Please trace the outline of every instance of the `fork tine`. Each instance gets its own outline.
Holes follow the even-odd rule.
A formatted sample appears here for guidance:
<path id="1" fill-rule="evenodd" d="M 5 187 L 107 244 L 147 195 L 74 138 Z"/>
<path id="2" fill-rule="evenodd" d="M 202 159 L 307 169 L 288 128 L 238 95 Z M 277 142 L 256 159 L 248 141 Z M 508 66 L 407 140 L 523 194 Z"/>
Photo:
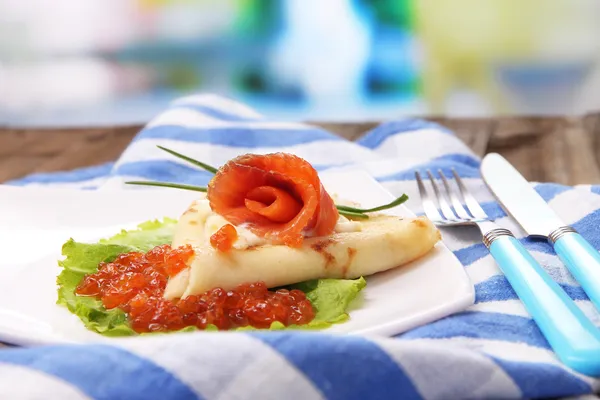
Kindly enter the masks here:
<path id="1" fill-rule="evenodd" d="M 471 194 L 464 184 L 461 178 L 456 172 L 454 168 L 452 168 L 452 172 L 455 179 L 458 185 L 461 194 L 463 198 L 469 212 L 476 218 L 487 219 L 488 217 L 475 198 Z"/>
<path id="2" fill-rule="evenodd" d="M 430 170 L 427 170 L 427 173 L 431 182 L 433 189 L 439 203 L 440 207 L 441 213 L 446 219 L 451 221 L 455 221 L 458 216 L 454 214 L 448 203 L 446 200 L 445 192 L 442 196 L 435 179 Z"/>
<path id="3" fill-rule="evenodd" d="M 460 200 L 456 194 L 456 190 L 452 189 L 449 182 L 445 176 L 441 169 L 438 169 L 438 173 L 445 187 L 446 191 L 449 196 L 454 210 L 456 215 L 460 218 L 465 219 L 471 219 L 472 217 L 463 206 Z"/>
<path id="4" fill-rule="evenodd" d="M 434 203 L 430 198 L 429 194 L 423 183 L 420 173 L 416 170 L 415 174 L 423 207 L 425 213 L 428 218 L 433 221 L 443 221 L 444 219 L 438 210 Z"/>

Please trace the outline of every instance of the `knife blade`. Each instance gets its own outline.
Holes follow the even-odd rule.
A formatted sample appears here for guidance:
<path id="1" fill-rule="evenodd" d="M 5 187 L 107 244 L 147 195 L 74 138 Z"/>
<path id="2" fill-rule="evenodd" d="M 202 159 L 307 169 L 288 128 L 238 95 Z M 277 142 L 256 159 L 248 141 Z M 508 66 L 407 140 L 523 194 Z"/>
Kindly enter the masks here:
<path id="1" fill-rule="evenodd" d="M 586 240 L 570 226 L 566 224 L 559 217 L 527 181 L 508 161 L 498 154 L 492 152 L 483 158 L 481 166 L 481 173 L 484 181 L 509 215 L 513 217 L 530 237 L 542 237 L 547 238 L 559 257 L 582 287 L 595 306 L 600 310 L 600 253 Z"/>
<path id="2" fill-rule="evenodd" d="M 502 204 L 508 214 L 512 216 L 526 232 L 530 236 L 547 238 L 553 231 L 565 225 L 561 220 L 529 183 L 508 161 L 498 154 L 493 153 L 485 156 L 481 165 L 481 172 L 484 180 L 495 196 Z"/>

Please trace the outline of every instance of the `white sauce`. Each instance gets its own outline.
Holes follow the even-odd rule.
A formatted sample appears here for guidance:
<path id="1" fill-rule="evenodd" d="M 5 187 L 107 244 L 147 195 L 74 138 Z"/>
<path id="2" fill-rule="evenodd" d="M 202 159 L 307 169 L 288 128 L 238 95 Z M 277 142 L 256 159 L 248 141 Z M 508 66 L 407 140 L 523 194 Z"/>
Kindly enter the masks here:
<path id="1" fill-rule="evenodd" d="M 220 215 L 213 212 L 210 208 L 209 201 L 205 199 L 201 199 L 196 201 L 196 206 L 200 212 L 206 212 L 207 216 L 204 228 L 204 237 L 209 238 L 223 226 L 230 223 Z M 241 250 L 253 246 L 266 244 L 269 242 L 263 238 L 261 238 L 242 226 L 235 226 L 238 234 L 238 238 L 234 244 L 233 247 Z"/>
<path id="2" fill-rule="evenodd" d="M 340 215 L 337 223 L 334 229 L 336 233 L 353 232 L 361 231 L 362 226 L 359 221 L 354 221 L 350 220 L 342 215 Z"/>

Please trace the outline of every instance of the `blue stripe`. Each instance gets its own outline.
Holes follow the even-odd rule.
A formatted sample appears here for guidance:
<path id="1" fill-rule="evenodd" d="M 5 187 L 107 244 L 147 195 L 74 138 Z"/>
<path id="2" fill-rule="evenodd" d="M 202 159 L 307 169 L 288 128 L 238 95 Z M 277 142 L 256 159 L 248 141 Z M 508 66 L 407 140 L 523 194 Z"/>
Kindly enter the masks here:
<path id="1" fill-rule="evenodd" d="M 551 201 L 555 197 L 560 194 L 566 191 L 574 189 L 570 187 L 558 184 L 550 183 L 543 183 L 535 186 L 536 192 L 547 202 Z"/>
<path id="2" fill-rule="evenodd" d="M 597 233 L 597 222 L 600 218 L 600 210 L 596 210 L 571 225 L 583 236 L 585 237 L 596 250 L 600 250 L 600 237 Z M 478 243 L 455 251 L 453 252 L 463 265 L 467 266 L 489 254 L 487 249 L 482 243 Z M 553 248 L 546 240 L 540 239 L 522 238 L 518 241 L 525 246 L 528 251 L 535 251 L 551 255 L 557 255 Z M 492 221 L 506 215 L 497 203 L 490 202 L 482 204 L 482 206 Z M 553 197 L 564 191 L 556 188 L 541 188 L 540 193 L 544 199 Z"/>
<path id="3" fill-rule="evenodd" d="M 262 148 L 290 146 L 321 141 L 341 141 L 346 140 L 320 129 L 254 129 L 241 127 L 215 128 L 206 129 L 196 128 L 189 128 L 178 126 L 157 126 L 145 129 L 135 138 L 136 141 L 142 139 L 167 139 L 188 142 L 227 146 L 235 148 L 242 147 L 249 148 L 264 147 Z"/>
<path id="4" fill-rule="evenodd" d="M 207 171 L 174 161 L 160 160 L 146 160 L 127 163 L 121 165 L 115 169 L 114 174 L 116 175 L 138 177 L 152 180 L 173 182 L 198 185 L 207 185 L 213 175 Z M 313 164 L 313 166 L 319 173 L 333 167 L 339 167 L 344 165 L 319 165 Z"/>
<path id="5" fill-rule="evenodd" d="M 497 275 L 475 285 L 476 297 L 475 303 L 481 303 L 493 301 L 501 301 L 519 299 L 514 290 L 504 275 Z M 562 284 L 558 284 L 573 300 L 589 300 L 589 299 L 581 287 Z"/>
<path id="6" fill-rule="evenodd" d="M 177 163 L 173 161 L 141 161 L 128 163 L 120 165 L 114 172 L 118 175 L 123 175 L 148 179 L 151 180 L 206 186 L 210 180 L 214 175 L 204 170 Z"/>
<path id="7" fill-rule="evenodd" d="M 450 155 L 436 158 L 426 163 L 418 165 L 409 169 L 383 176 L 377 177 L 377 180 L 383 182 L 392 181 L 415 180 L 415 171 L 420 171 L 422 174 L 429 170 L 437 176 L 437 171 L 441 169 L 445 176 L 450 177 L 452 176 L 452 168 L 463 178 L 479 178 L 480 176 L 478 168 L 464 163 L 458 163 L 453 159 L 458 155 Z M 472 157 L 464 156 L 466 158 L 470 158 L 471 160 L 469 164 L 474 162 Z"/>
<path id="8" fill-rule="evenodd" d="M 488 356 L 497 364 L 509 375 L 519 388 L 524 398 L 555 398 L 565 396 L 572 396 L 592 393 L 592 388 L 588 384 L 562 368 L 555 365 L 543 363 L 520 362 L 504 360 L 498 357 Z"/>
<path id="9" fill-rule="evenodd" d="M 550 201 L 558 195 L 572 188 L 557 184 L 537 184 L 534 189 L 546 202 Z M 501 218 L 507 216 L 507 214 L 500 204 L 497 202 L 488 202 L 480 204 L 490 219 L 493 220 Z"/>
<path id="10" fill-rule="evenodd" d="M 596 250 L 600 250 L 600 236 L 598 233 L 598 221 L 600 221 L 600 210 L 595 210 L 578 221 L 576 223 L 572 224 L 573 228 L 577 230 Z"/>
<path id="11" fill-rule="evenodd" d="M 540 239 L 532 238 L 534 239 L 526 238 L 522 238 L 518 240 L 525 246 L 528 251 L 535 251 L 543 253 L 550 255 L 556 255 L 556 253 L 551 245 L 544 239 Z"/>
<path id="12" fill-rule="evenodd" d="M 408 376 L 404 372 L 390 357 L 387 353 L 370 341 L 356 336 L 350 336 L 338 337 L 314 333 L 300 333 L 292 335 L 272 332 L 268 334 L 253 334 L 258 338 L 271 346 L 285 356 L 287 360 L 306 375 L 321 391 L 329 399 L 388 399 L 401 397 L 405 399 L 420 399 L 421 397 Z"/>
<path id="13" fill-rule="evenodd" d="M 211 108 L 207 106 L 197 104 L 185 103 L 181 103 L 173 108 L 184 108 L 193 110 L 198 112 L 206 116 L 225 121 L 234 122 L 250 122 L 262 120 L 265 118 L 256 118 L 241 116 L 233 113 L 229 113 L 221 110 Z"/>
<path id="14" fill-rule="evenodd" d="M 499 203 L 495 202 L 488 202 L 480 204 L 482 208 L 483 209 L 490 220 L 494 220 L 508 216 L 507 215 L 507 214 L 503 208 L 501 207 Z"/>
<path id="15" fill-rule="evenodd" d="M 150 361 L 118 348 L 103 345 L 69 346 L 54 346 L 25 349 L 4 350 L 0 352 L 0 361 L 30 368 L 64 380 L 94 399 L 163 399 L 167 398 L 188 399 L 197 399 L 198 397 L 190 388 L 170 373 Z"/>
<path id="16" fill-rule="evenodd" d="M 549 345 L 536 324 L 532 319 L 518 316 L 487 312 L 463 312 L 412 330 L 396 337 L 403 339 L 419 339 L 423 338 L 434 339 L 441 339 L 457 337 L 462 337 L 504 341 L 509 342 L 523 342 L 532 346 L 550 349 Z"/>
<path id="17" fill-rule="evenodd" d="M 465 267 L 470 265 L 489 254 L 489 250 L 481 243 L 476 244 L 457 250 L 453 252 L 454 254 Z"/>
<path id="18" fill-rule="evenodd" d="M 400 120 L 385 122 L 370 130 L 367 134 L 357 141 L 360 145 L 373 149 L 379 147 L 384 141 L 393 136 L 416 131 L 419 130 L 429 129 L 436 130 L 443 133 L 452 134 L 451 131 L 437 124 L 428 121 L 416 119 L 406 119 L 404 120 Z"/>
<path id="19" fill-rule="evenodd" d="M 476 244 L 454 251 L 455 255 L 464 266 L 468 266 L 489 254 L 489 250 L 481 243 Z M 522 243 L 529 252 L 534 251 L 544 253 L 550 255 L 556 255 L 556 254 L 553 248 L 546 240 L 538 239 L 521 238 L 518 242 Z"/>
<path id="20" fill-rule="evenodd" d="M 573 189 L 562 185 L 554 184 L 538 184 L 534 189 L 546 202 L 550 201 L 558 195 L 568 190 Z M 493 220 L 507 216 L 507 214 L 500 204 L 497 202 L 488 202 L 480 204 L 490 219 Z"/>
<path id="21" fill-rule="evenodd" d="M 455 153 L 451 153 L 435 158 L 434 161 L 439 160 L 450 161 L 472 167 L 473 168 L 479 169 L 481 163 L 480 159 L 467 154 Z"/>
<path id="22" fill-rule="evenodd" d="M 600 185 L 594 185 L 591 187 L 591 191 L 592 193 L 600 195 Z"/>
<path id="23" fill-rule="evenodd" d="M 42 173 L 28 175 L 27 177 L 12 181 L 6 182 L 6 184 L 16 185 L 20 186 L 35 183 L 75 183 L 102 177 L 107 176 L 110 172 L 114 164 L 113 162 L 100 165 L 73 170 L 66 172 Z"/>
<path id="24" fill-rule="evenodd" d="M 464 167 L 460 164 L 456 165 L 454 163 L 456 158 L 460 157 L 464 157 L 462 164 L 472 165 L 476 166 L 479 161 L 469 156 L 463 155 L 450 155 L 441 157 L 429 163 L 414 168 L 424 174 L 428 168 L 437 178 L 437 169 L 441 169 L 446 176 L 451 177 L 452 175 L 451 169 L 454 168 L 461 177 L 473 177 L 478 178 L 479 174 L 469 167 Z M 572 188 L 556 184 L 538 184 L 535 188 L 536 192 L 547 202 L 551 201 L 556 196 Z M 506 212 L 498 202 L 493 201 L 480 204 L 491 221 L 508 216 Z M 377 178 L 378 180 L 383 182 L 393 180 L 415 180 L 414 170 L 406 170 L 401 172 Z M 550 249 L 541 251 L 553 253 L 554 252 Z M 422 176 L 427 179 L 426 175 Z"/>

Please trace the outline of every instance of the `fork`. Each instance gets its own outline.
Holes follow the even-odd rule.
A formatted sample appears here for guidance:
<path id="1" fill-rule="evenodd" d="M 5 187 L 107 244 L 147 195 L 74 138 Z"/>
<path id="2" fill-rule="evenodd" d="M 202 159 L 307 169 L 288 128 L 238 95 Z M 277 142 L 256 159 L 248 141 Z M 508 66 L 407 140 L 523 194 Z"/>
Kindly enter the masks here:
<path id="1" fill-rule="evenodd" d="M 443 185 L 438 184 L 430 170 L 426 171 L 433 190 L 433 196 L 431 196 L 419 172 L 415 172 L 424 212 L 431 221 L 438 226 L 477 225 L 482 235 L 484 244 L 488 249 L 511 285 L 559 358 L 564 364 L 581 373 L 593 376 L 600 376 L 600 332 L 565 292 L 545 271 L 508 229 L 502 228 L 492 222 L 475 198 L 469 191 L 456 171 L 452 169 L 455 185 L 438 169 L 438 175 Z"/>

